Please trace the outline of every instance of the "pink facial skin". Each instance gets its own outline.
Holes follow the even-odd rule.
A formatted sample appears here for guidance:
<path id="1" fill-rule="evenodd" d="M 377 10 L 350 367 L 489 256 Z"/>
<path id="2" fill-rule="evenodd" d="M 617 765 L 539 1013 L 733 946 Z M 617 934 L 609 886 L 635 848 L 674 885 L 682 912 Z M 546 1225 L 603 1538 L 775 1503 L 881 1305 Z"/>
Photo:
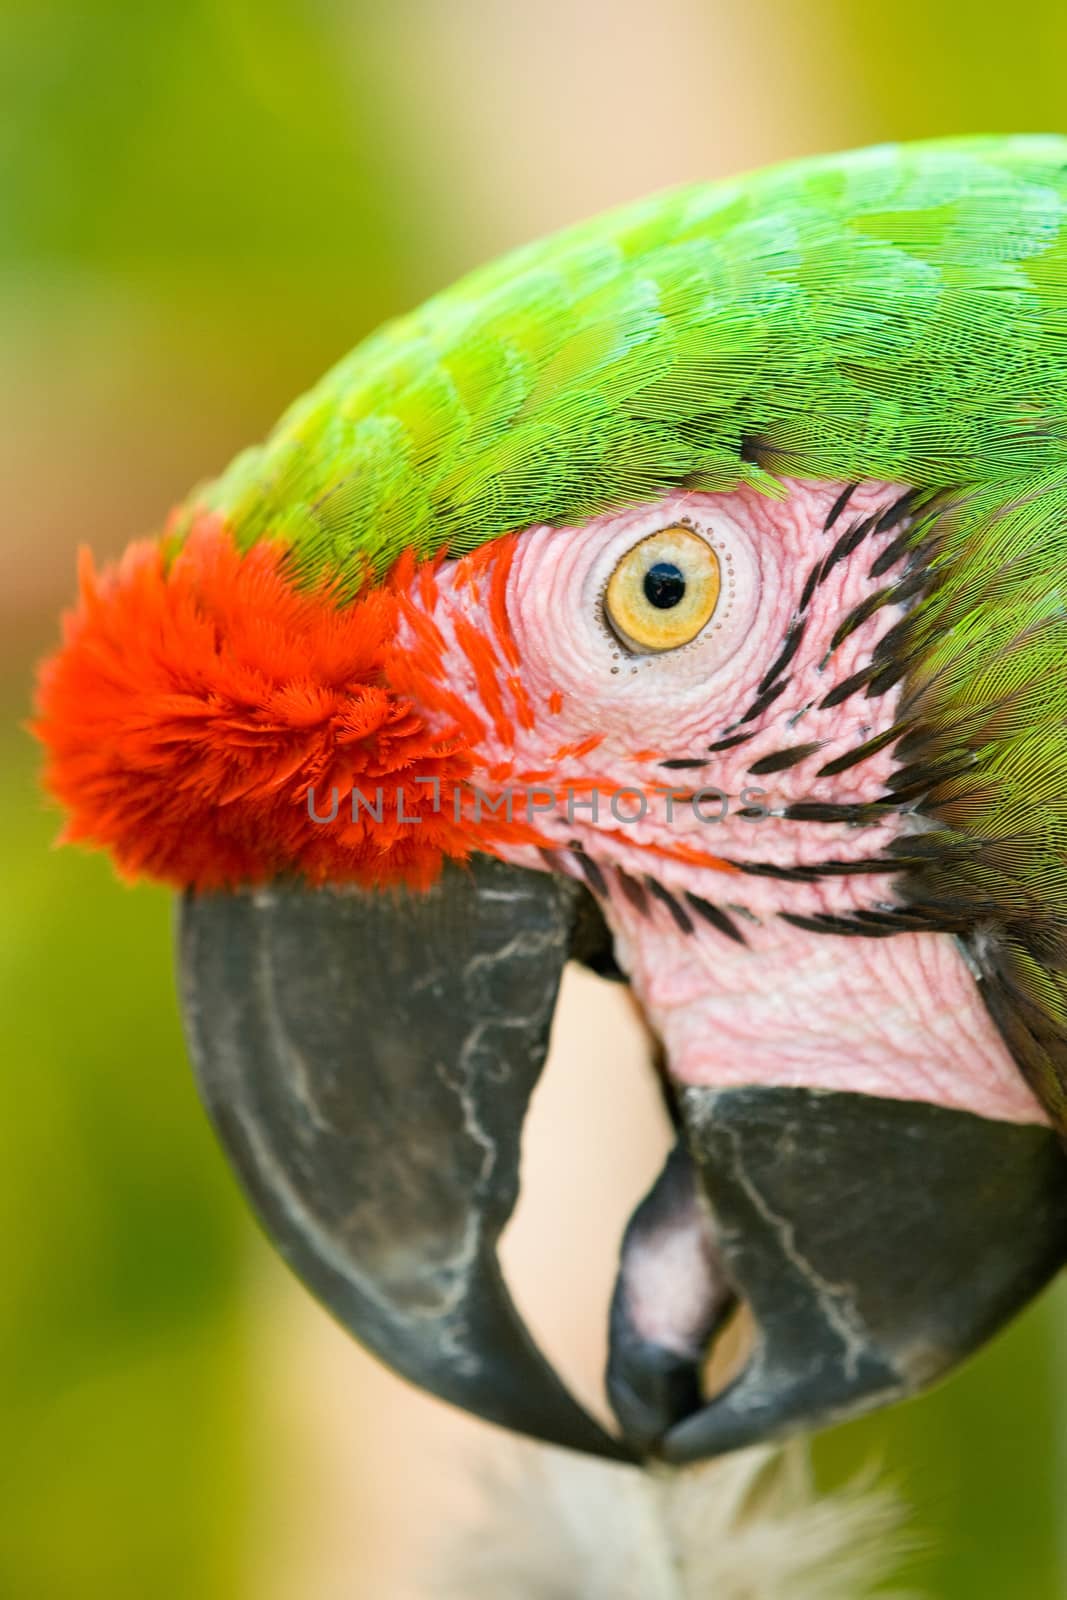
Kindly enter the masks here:
<path id="1" fill-rule="evenodd" d="M 863 871 L 800 883 L 740 872 L 738 862 L 787 867 L 878 859 L 893 838 L 922 819 L 895 816 L 873 824 L 789 820 L 781 812 L 794 802 L 860 803 L 878 798 L 895 765 L 890 748 L 826 777 L 819 768 L 893 726 L 900 688 L 868 699 L 861 688 L 828 709 L 819 702 L 861 667 L 901 612 L 883 604 L 833 650 L 830 640 L 844 617 L 888 580 L 869 573 L 874 560 L 900 535 L 902 486 L 862 483 L 826 529 L 845 484 L 791 482 L 779 501 L 745 490 L 720 494 L 681 493 L 566 529 L 532 528 L 519 535 L 506 579 L 506 611 L 528 705 L 524 715 L 493 716 L 455 633 L 457 613 L 494 638 L 488 583 L 472 579 L 471 559 L 445 563 L 418 598 L 444 637 L 447 679 L 487 722 L 477 785 L 493 798 L 510 788 L 516 813 L 535 822 L 546 848 L 517 844 L 502 852 L 519 864 L 585 875 L 615 937 L 617 958 L 667 1052 L 671 1075 L 679 1084 L 808 1086 L 930 1102 L 1014 1122 L 1047 1121 L 991 1022 L 964 957 L 949 934 L 908 932 L 872 938 L 808 931 L 782 918 L 893 907 L 893 873 Z M 618 641 L 604 612 L 604 590 L 620 557 L 648 534 L 683 520 L 715 548 L 724 577 L 714 616 L 691 644 L 672 651 L 639 655 Z M 753 764 L 808 743 L 818 748 L 782 770 L 752 774 Z M 812 584 L 812 574 L 861 522 L 867 531 Z M 500 695 L 509 709 L 508 666 L 500 650 Z M 714 787 L 728 800 L 711 795 L 695 806 L 686 796 Z M 707 747 L 740 734 L 744 740 L 715 753 Z M 748 804 L 770 813 L 758 818 L 738 815 Z M 595 817 L 586 791 L 593 782 L 598 791 Z M 530 782 L 542 785 L 529 814 Z M 715 909 L 694 908 L 692 894 Z"/>

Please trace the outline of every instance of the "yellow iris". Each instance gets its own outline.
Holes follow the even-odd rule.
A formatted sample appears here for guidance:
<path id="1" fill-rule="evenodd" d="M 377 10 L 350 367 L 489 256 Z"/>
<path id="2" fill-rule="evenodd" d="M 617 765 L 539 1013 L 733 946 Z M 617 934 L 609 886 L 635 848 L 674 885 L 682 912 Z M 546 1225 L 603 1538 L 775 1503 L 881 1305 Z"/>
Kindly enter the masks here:
<path id="1" fill-rule="evenodd" d="M 673 525 L 649 535 L 625 554 L 614 569 L 605 592 L 605 607 L 610 624 L 623 642 L 640 651 L 666 651 L 691 642 L 715 612 L 722 582 L 718 557 L 704 539 L 685 526 Z"/>

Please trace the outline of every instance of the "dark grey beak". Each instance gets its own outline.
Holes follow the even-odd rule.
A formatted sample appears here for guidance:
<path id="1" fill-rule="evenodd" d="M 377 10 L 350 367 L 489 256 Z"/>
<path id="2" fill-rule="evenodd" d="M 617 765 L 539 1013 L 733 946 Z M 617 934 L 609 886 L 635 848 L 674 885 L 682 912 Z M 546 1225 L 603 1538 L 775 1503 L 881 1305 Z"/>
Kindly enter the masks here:
<path id="1" fill-rule="evenodd" d="M 189 1043 L 203 1096 L 224 1146 L 267 1232 L 308 1287 L 376 1356 L 421 1387 L 501 1425 L 571 1448 L 625 1461 L 653 1452 L 678 1463 L 839 1419 L 919 1389 L 965 1358 L 1041 1288 L 1067 1257 L 1067 1163 L 1053 1134 L 921 1105 L 791 1089 L 686 1090 L 679 1100 L 684 1137 L 663 1178 L 636 1213 L 627 1235 L 612 1322 L 609 1389 L 624 1436 L 611 1437 L 578 1405 L 534 1346 L 507 1292 L 496 1247 L 518 1197 L 521 1125 L 544 1061 L 562 967 L 572 955 L 597 967 L 611 964 L 596 904 L 577 882 L 476 857 L 469 870 L 450 867 L 427 895 L 316 891 L 295 885 L 185 898 L 180 927 L 181 992 Z M 633 1306 L 641 1259 L 680 1229 L 691 1251 L 698 1313 L 674 1340 L 650 1338 Z M 747 1301 L 756 1322 L 755 1348 L 741 1375 L 718 1397 L 705 1401 L 700 1370 L 716 1332 L 737 1300 Z"/>
<path id="2" fill-rule="evenodd" d="M 509 1296 L 497 1259 L 497 1242 L 518 1198 L 521 1132 L 527 1105 L 544 1063 L 560 977 L 571 950 L 582 938 L 589 897 L 570 880 L 510 868 L 481 856 L 468 873 L 451 867 L 426 895 L 317 891 L 279 884 L 257 891 L 185 898 L 180 927 L 181 992 L 188 1039 L 201 1091 L 220 1138 L 268 1234 L 311 1291 L 381 1360 L 422 1388 L 496 1423 L 577 1450 L 627 1460 L 629 1452 L 579 1407 L 533 1344 Z"/>

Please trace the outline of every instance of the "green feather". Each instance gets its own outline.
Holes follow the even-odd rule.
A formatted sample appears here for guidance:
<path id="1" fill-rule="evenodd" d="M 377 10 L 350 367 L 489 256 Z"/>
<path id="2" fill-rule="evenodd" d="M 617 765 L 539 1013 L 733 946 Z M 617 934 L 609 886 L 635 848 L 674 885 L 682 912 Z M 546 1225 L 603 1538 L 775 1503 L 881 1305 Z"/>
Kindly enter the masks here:
<path id="1" fill-rule="evenodd" d="M 193 502 L 222 512 L 244 545 L 266 536 L 292 543 L 294 568 L 304 579 L 328 571 L 348 594 L 406 550 L 460 554 L 501 533 L 539 522 L 566 525 L 621 504 L 653 498 L 678 484 L 718 490 L 749 482 L 775 494 L 778 474 L 853 479 L 871 477 L 936 487 L 1046 471 L 1067 457 L 1063 342 L 1067 326 L 1067 139 L 992 137 L 880 148 L 786 165 L 750 177 L 671 192 L 536 243 L 472 275 L 364 342 L 289 410 L 265 444 L 244 453 Z"/>

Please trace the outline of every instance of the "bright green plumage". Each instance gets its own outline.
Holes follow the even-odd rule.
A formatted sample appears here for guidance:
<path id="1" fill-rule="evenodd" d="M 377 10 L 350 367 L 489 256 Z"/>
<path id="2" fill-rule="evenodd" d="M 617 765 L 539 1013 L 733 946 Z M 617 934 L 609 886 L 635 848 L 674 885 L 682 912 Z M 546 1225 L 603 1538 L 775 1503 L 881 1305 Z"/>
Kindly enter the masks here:
<path id="1" fill-rule="evenodd" d="M 359 346 L 290 410 L 265 445 L 242 455 L 202 499 L 225 512 L 243 542 L 271 534 L 293 542 L 300 571 L 332 570 L 350 589 L 367 563 L 379 572 L 403 550 L 463 552 L 504 531 L 538 522 L 567 523 L 683 482 L 712 489 L 754 481 L 774 492 L 773 473 L 942 485 L 1049 468 L 1067 453 L 1063 343 L 1067 322 L 1067 139 L 983 139 L 896 146 L 796 163 L 742 179 L 670 192 L 532 245 L 472 275 Z"/>
<path id="2" fill-rule="evenodd" d="M 405 551 L 462 553 L 506 531 L 541 522 L 566 525 L 626 502 L 650 500 L 676 484 L 719 490 L 747 482 L 777 494 L 781 475 L 849 480 L 886 479 L 924 491 L 908 585 L 910 612 L 881 651 L 884 679 L 904 678 L 898 752 L 908 781 L 899 796 L 920 836 L 905 839 L 904 891 L 964 939 L 1007 1040 L 1063 1128 L 1067 1119 L 1067 600 L 1061 586 L 1067 541 L 1067 138 L 982 138 L 879 149 L 793 164 L 747 178 L 670 193 L 535 244 L 477 273 L 364 343 L 293 407 L 263 447 L 244 453 L 195 503 L 221 511 L 243 544 L 270 535 L 289 541 L 300 577 L 330 573 L 346 595 Z"/>

